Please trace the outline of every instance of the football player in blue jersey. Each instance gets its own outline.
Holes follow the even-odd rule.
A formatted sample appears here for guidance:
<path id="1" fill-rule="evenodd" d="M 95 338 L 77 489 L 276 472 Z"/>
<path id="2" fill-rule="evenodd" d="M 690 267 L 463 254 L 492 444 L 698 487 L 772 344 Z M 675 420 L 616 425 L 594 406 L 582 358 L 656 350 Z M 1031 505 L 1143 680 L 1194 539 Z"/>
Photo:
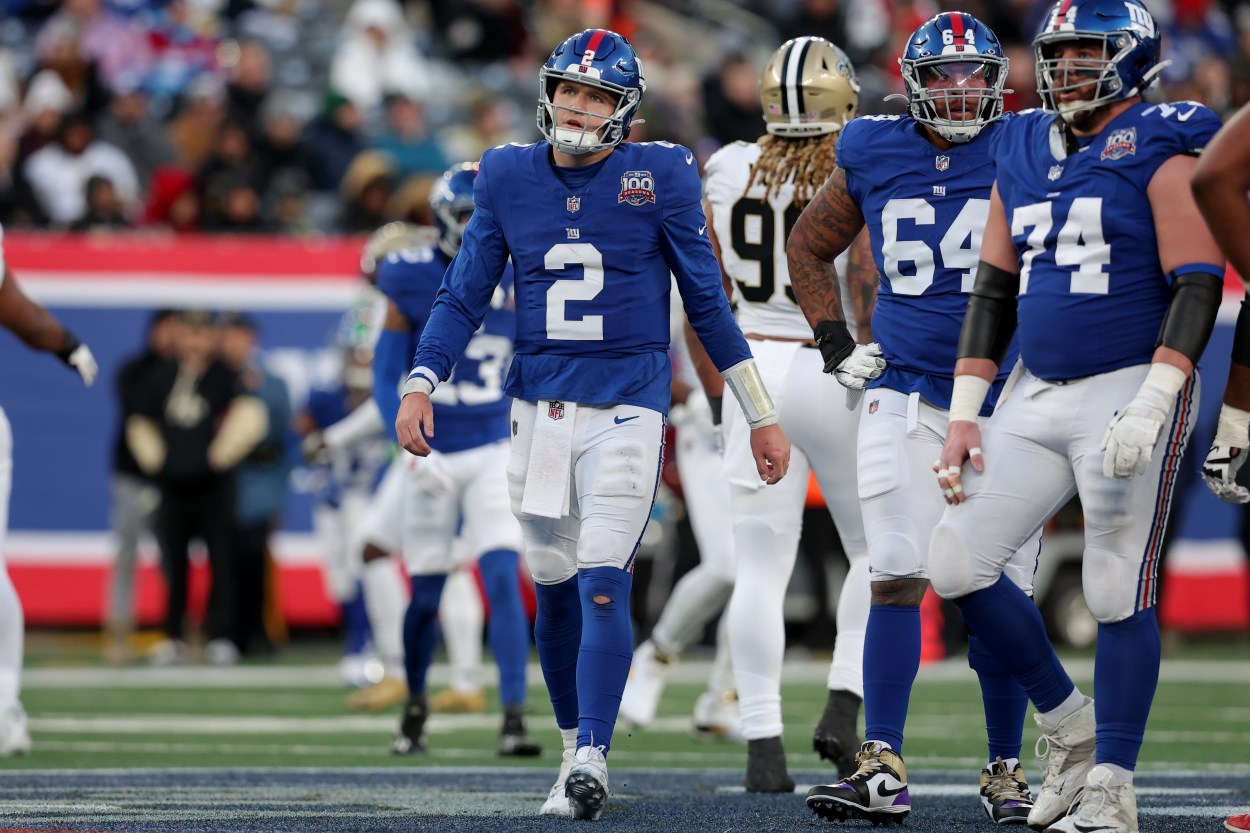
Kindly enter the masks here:
<path id="1" fill-rule="evenodd" d="M 934 589 L 957 604 L 970 627 L 1028 691 L 1049 756 L 1029 825 L 1057 832 L 1137 833 L 1133 775 L 1157 681 L 1161 649 L 1156 615 L 1157 567 L 1180 460 L 1191 432 L 1197 403 L 1195 365 L 1210 335 L 1223 291 L 1223 256 L 1202 219 L 1188 186 L 1198 155 L 1220 126 L 1216 115 L 1199 103 L 1147 104 L 1141 95 L 1161 69 L 1158 24 L 1139 0 L 1061 0 L 1050 9 L 1034 42 L 1039 92 L 1048 110 L 1025 113 L 1004 126 L 995 155 L 996 179 L 973 292 L 961 334 L 947 441 L 936 467 L 948 507 L 930 542 Z M 1084 599 L 1099 625 L 1092 701 L 1076 688 L 1059 662 L 1034 603 L 1003 572 L 1007 557 L 1076 494 L 1082 501 L 1085 534 Z M 1018 380 L 983 429 L 975 421 L 1014 333 L 1019 338 Z"/>
<path id="2" fill-rule="evenodd" d="M 861 409 L 858 432 L 858 489 L 868 547 L 871 595 L 863 653 L 865 736 L 856 771 L 839 782 L 810 789 L 806 803 L 823 818 L 902 822 L 911 809 L 902 749 L 910 692 L 921 661 L 920 605 L 933 573 L 927 542 L 945 507 L 928 477 L 947 430 L 955 352 L 989 204 L 995 142 L 1003 127 L 1003 89 L 1009 64 L 993 31 L 969 14 L 950 11 L 925 22 L 910 37 L 899 63 L 907 89 L 908 115 L 859 118 L 843 128 L 837 146 L 838 167 L 796 223 L 788 247 L 791 282 L 823 353 L 825 372 L 834 374 Z M 988 737 L 988 764 L 980 773 L 983 810 L 997 823 L 1023 823 L 1032 803 L 1019 759 L 1026 697 L 1019 685 L 973 635 L 967 656 L 981 683 Z M 866 225 L 879 278 L 873 307 L 872 288 L 850 287 L 861 315 L 871 309 L 874 344 L 856 345 L 843 319 L 832 262 Z M 1029 593 L 1038 546 L 1036 536 L 1011 552 L 1011 576 Z"/>
<path id="3" fill-rule="evenodd" d="M 508 464 L 509 401 L 504 397 L 503 378 L 512 354 L 515 319 L 506 279 L 490 300 L 480 328 L 472 334 L 462 356 L 432 398 L 442 429 L 427 456 L 409 467 L 404 485 L 403 556 L 412 590 L 402 629 L 409 696 L 392 750 L 401 755 L 425 751 L 425 723 L 429 712 L 425 679 L 436 642 L 436 621 L 444 582 L 455 567 L 453 543 L 460 529 L 466 542 L 464 550 L 477 560 L 491 611 L 487 634 L 499 672 L 504 719 L 499 754 L 506 756 L 535 756 L 541 748 L 526 735 L 523 720 L 529 647 L 528 624 L 519 589 L 520 526 L 510 512 L 505 471 Z M 459 249 L 464 228 L 474 210 L 473 191 L 478 167 L 466 162 L 447 171 L 431 193 L 431 213 L 440 232 L 438 244 L 394 252 L 378 265 L 378 288 L 388 299 L 386 318 L 375 350 L 374 397 L 388 422 L 399 412 L 399 388 L 406 376 L 415 345 L 427 323 L 443 276 Z"/>
<path id="4" fill-rule="evenodd" d="M 609 794 L 606 760 L 632 653 L 629 601 L 633 560 L 654 500 L 671 389 L 669 346 L 670 273 L 675 275 L 687 316 L 746 413 L 758 476 L 772 484 L 785 476 L 790 446 L 724 295 L 701 204 L 699 175 L 692 151 L 666 142 L 625 143 L 645 88 L 641 61 L 625 37 L 593 28 L 562 41 L 539 71 L 538 125 L 546 142 L 500 146 L 485 152 L 475 186 L 475 210 L 464 233 L 463 247 L 449 270 L 417 350 L 396 425 L 401 446 L 426 456 L 436 429 L 430 398 L 484 318 L 510 257 L 515 271 L 517 348 L 504 391 L 514 398 L 511 411 L 512 453 L 507 472 L 513 510 L 524 528 L 526 561 L 539 587 L 535 640 L 565 751 L 559 776 L 540 812 L 598 819 Z"/>
<path id="5" fill-rule="evenodd" d="M 1210 142 L 1195 169 L 1192 184 L 1196 200 L 1214 237 L 1244 282 L 1250 278 L 1250 240 L 1245 233 L 1250 222 L 1250 105 L 1239 111 Z M 1250 503 L 1250 490 L 1237 482 L 1238 473 L 1244 465 L 1250 445 L 1250 303 L 1243 299 L 1235 330 L 1232 360 L 1214 440 L 1203 465 L 1203 477 L 1213 494 L 1230 503 Z"/>

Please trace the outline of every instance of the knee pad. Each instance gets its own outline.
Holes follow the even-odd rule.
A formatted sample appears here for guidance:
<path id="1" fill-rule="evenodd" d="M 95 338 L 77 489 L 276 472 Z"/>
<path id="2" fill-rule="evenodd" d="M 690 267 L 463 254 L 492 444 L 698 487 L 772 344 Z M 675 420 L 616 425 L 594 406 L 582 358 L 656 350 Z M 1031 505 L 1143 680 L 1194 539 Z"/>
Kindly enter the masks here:
<path id="1" fill-rule="evenodd" d="M 974 591 L 971 556 L 959 531 L 944 519 L 934 529 L 929 546 L 929 577 L 932 588 L 942 598 L 958 598 Z"/>
<path id="2" fill-rule="evenodd" d="M 533 545 L 527 544 L 524 555 L 527 566 L 535 582 L 544 585 L 558 584 L 568 580 L 577 574 L 577 569 L 575 559 L 558 547 L 547 545 Z"/>
<path id="3" fill-rule="evenodd" d="M 1082 570 L 1082 584 L 1085 601 L 1092 616 L 1101 624 L 1110 624 L 1126 619 L 1134 614 L 1137 600 L 1138 574 L 1141 568 L 1140 558 L 1131 559 L 1104 549 L 1087 546 L 1083 559 Z"/>

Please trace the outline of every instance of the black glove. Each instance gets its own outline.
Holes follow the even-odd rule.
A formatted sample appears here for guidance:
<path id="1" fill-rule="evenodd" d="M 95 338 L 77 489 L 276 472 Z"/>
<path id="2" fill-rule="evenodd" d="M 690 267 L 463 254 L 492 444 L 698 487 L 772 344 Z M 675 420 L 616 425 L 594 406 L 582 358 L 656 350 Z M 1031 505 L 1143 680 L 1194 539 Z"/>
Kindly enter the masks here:
<path id="1" fill-rule="evenodd" d="M 824 360 L 823 372 L 833 374 L 844 360 L 854 351 L 856 344 L 844 321 L 825 320 L 819 323 L 814 331 L 817 346 Z"/>

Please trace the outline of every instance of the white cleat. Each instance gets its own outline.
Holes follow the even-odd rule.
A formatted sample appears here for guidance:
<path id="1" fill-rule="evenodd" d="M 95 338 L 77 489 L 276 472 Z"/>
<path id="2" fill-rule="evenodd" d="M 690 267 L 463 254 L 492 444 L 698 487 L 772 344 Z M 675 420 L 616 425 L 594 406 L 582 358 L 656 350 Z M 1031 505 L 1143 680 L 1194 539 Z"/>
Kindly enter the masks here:
<path id="1" fill-rule="evenodd" d="M 1085 705 L 1053 726 L 1044 721 L 1039 714 L 1034 716 L 1041 733 L 1037 743 L 1038 758 L 1042 758 L 1046 747 L 1043 781 L 1027 820 L 1029 827 L 1042 830 L 1065 816 L 1083 786 L 1094 763 L 1095 749 L 1095 712 L 1093 700 L 1087 697 Z"/>
<path id="2" fill-rule="evenodd" d="M 600 818 L 608 796 L 608 776 L 604 746 L 591 747 L 587 746 L 577 750 L 573 766 L 566 781 L 565 793 L 568 799 L 574 819 L 596 820 Z"/>
<path id="3" fill-rule="evenodd" d="M 1072 807 L 1068 815 L 1046 828 L 1047 833 L 1138 833 L 1138 816 L 1134 786 L 1130 783 L 1121 783 L 1109 768 L 1097 764 L 1089 772 L 1076 803 Z"/>
<path id="4" fill-rule="evenodd" d="M 675 658 L 658 653 L 652 641 L 647 640 L 636 649 L 629 677 L 622 695 L 618 716 L 635 727 L 646 727 L 653 721 L 665 686 L 669 670 L 675 663 Z"/>
<path id="5" fill-rule="evenodd" d="M 0 713 L 0 757 L 9 757 L 29 753 L 32 745 L 27 726 L 27 719 L 23 708 L 20 703 L 16 702 Z"/>
<path id="6" fill-rule="evenodd" d="M 570 771 L 574 763 L 575 753 L 570 749 L 565 749 L 562 754 L 561 764 L 557 778 L 539 812 L 539 816 L 550 816 L 572 818 L 573 812 L 569 800 L 565 794 L 566 782 Z"/>
<path id="7" fill-rule="evenodd" d="M 693 733 L 698 739 L 743 741 L 736 692 L 730 691 L 718 693 L 708 691 L 700 695 L 693 710 Z"/>

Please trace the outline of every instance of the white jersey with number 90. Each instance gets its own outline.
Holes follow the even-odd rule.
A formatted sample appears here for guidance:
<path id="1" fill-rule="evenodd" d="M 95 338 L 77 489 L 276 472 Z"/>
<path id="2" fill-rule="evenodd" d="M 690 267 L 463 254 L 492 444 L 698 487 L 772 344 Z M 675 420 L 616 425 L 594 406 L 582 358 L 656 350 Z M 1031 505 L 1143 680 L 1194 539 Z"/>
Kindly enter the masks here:
<path id="1" fill-rule="evenodd" d="M 757 143 L 736 142 L 719 149 L 705 165 L 704 194 L 711 207 L 711 220 L 719 245 L 722 268 L 732 279 L 739 323 L 743 332 L 778 338 L 805 338 L 811 336 L 811 329 L 796 301 L 790 285 L 785 247 L 787 239 L 803 208 L 793 204 L 794 187 L 791 183 L 783 184 L 765 201 L 765 188 L 758 184 L 746 191 L 752 167 L 760 157 L 761 149 Z M 839 293 L 848 327 L 854 332 L 855 321 L 846 284 L 847 256 L 845 252 L 834 261 L 839 277 Z"/>

